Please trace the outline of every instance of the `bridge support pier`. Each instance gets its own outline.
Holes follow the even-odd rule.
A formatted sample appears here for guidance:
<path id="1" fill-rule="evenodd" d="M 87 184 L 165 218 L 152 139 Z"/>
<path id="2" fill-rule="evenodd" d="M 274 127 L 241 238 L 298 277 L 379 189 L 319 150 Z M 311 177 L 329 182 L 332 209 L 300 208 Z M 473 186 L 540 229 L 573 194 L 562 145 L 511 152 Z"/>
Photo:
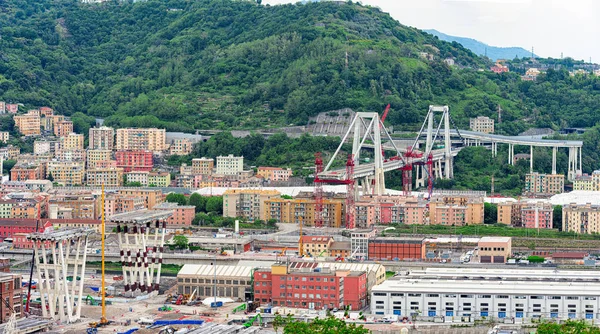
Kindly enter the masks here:
<path id="1" fill-rule="evenodd" d="M 557 147 L 553 147 L 552 152 L 552 174 L 556 174 L 556 170 L 557 156 Z"/>
<path id="2" fill-rule="evenodd" d="M 533 146 L 530 146 L 530 173 L 533 173 Z"/>
<path id="3" fill-rule="evenodd" d="M 425 166 L 421 166 L 423 165 L 419 166 L 415 166 L 416 179 L 415 182 L 415 188 L 418 188 L 425 187 L 426 183 L 426 179 Z"/>
<path id="4" fill-rule="evenodd" d="M 581 148 L 575 147 L 569 147 L 569 157 L 568 172 L 568 176 L 567 176 L 569 181 L 573 181 L 578 174 L 579 176 L 582 172 L 581 167 Z"/>
<path id="5" fill-rule="evenodd" d="M 514 165 L 514 144 L 509 144 L 508 151 L 508 164 L 510 165 Z"/>

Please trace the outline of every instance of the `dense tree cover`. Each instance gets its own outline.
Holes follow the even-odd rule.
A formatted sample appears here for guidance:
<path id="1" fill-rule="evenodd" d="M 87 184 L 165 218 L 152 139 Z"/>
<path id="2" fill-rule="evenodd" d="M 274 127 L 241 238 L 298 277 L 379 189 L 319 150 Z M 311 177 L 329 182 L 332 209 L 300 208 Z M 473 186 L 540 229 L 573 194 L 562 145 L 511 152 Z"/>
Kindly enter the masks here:
<path id="1" fill-rule="evenodd" d="M 498 103 L 503 109 L 503 123 L 498 125 L 498 132 L 514 134 L 531 126 L 592 126 L 600 116 L 592 112 L 600 107 L 600 81 L 597 77 L 570 76 L 564 70 L 550 71 L 536 82 L 522 82 L 516 73 L 495 74 L 477 71 L 491 64 L 456 43 L 447 43 L 416 29 L 401 25 L 379 9 L 357 4 L 313 3 L 302 5 L 265 6 L 249 1 L 209 0 L 151 0 L 137 3 L 111 2 L 100 4 L 82 4 L 74 0 L 5 0 L 0 17 L 0 100 L 24 102 L 28 106 L 49 105 L 65 115 L 80 113 L 106 118 L 108 126 L 152 126 L 184 131 L 207 128 L 260 128 L 271 125 L 306 124 L 308 117 L 320 112 L 345 107 L 368 111 L 380 111 L 388 102 L 393 105 L 388 121 L 400 128 L 415 129 L 430 104 L 449 104 L 459 126 L 467 127 L 468 117 L 479 115 L 495 116 Z M 77 115 L 76 129 L 84 131 L 91 120 Z M 452 56 L 459 66 L 452 68 L 441 61 Z M 420 51 L 435 55 L 433 62 L 420 57 Z"/>
<path id="2" fill-rule="evenodd" d="M 187 205 L 188 200 L 187 199 L 185 195 L 176 193 L 171 193 L 166 196 L 166 202 L 175 203 L 176 203 L 181 206 Z"/>
<path id="3" fill-rule="evenodd" d="M 277 333 L 279 328 L 283 327 L 283 334 L 327 334 L 331 333 L 342 334 L 366 334 L 370 331 L 361 325 L 357 325 L 353 323 L 347 323 L 343 320 L 335 318 L 331 316 L 322 319 L 318 317 L 311 321 L 307 322 L 294 319 L 291 315 L 284 318 L 280 315 L 276 315 L 273 325 Z"/>

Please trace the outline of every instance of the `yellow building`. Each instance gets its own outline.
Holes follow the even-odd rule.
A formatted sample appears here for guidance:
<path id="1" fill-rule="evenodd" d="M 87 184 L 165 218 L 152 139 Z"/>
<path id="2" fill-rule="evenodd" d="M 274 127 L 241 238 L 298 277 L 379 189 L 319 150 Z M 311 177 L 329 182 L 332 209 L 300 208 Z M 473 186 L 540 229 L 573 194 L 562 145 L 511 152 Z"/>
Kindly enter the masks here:
<path id="1" fill-rule="evenodd" d="M 471 195 L 458 195 L 451 194 L 447 195 L 434 195 L 430 201 L 429 206 L 429 224 L 434 225 L 460 226 L 478 224 L 483 224 L 484 220 L 484 197 L 475 194 Z"/>
<path id="2" fill-rule="evenodd" d="M 4 142 L 6 143 L 9 139 L 9 132 L 4 131 L 0 131 L 0 142 Z"/>
<path id="3" fill-rule="evenodd" d="M 252 220 L 259 219 L 266 220 L 265 202 L 271 199 L 280 197 L 280 193 L 275 190 L 243 189 L 229 189 L 223 193 L 223 217 L 243 217 Z"/>
<path id="4" fill-rule="evenodd" d="M 314 226 L 316 201 L 312 198 L 308 197 L 300 198 L 298 197 L 294 199 L 273 198 L 269 200 L 265 201 L 264 210 L 264 214 L 265 220 L 275 219 L 277 222 L 298 224 L 301 222 L 306 226 Z M 345 223 L 345 198 L 323 198 L 323 225 L 331 227 L 342 227 Z"/>
<path id="5" fill-rule="evenodd" d="M 60 149 L 63 150 L 83 150 L 84 146 L 84 134 L 71 133 L 61 138 L 60 139 Z"/>
<path id="6" fill-rule="evenodd" d="M 510 226 L 516 226 L 520 225 L 521 219 L 521 212 L 520 208 L 523 204 L 519 202 L 503 202 L 497 204 L 497 222 L 503 224 Z"/>
<path id="7" fill-rule="evenodd" d="M 27 114 L 14 116 L 15 125 L 19 130 L 19 132 L 25 136 L 29 136 L 40 135 L 41 131 L 40 127 L 41 127 L 39 112 L 35 111 L 29 111 Z"/>
<path id="8" fill-rule="evenodd" d="M 490 117 L 482 116 L 478 116 L 478 117 L 470 119 L 470 127 L 472 131 L 474 131 L 484 133 L 494 133 L 494 120 L 489 118 Z"/>
<path id="9" fill-rule="evenodd" d="M 329 256 L 330 247 L 334 241 L 333 237 L 329 236 L 302 236 L 302 242 L 303 250 L 304 254 L 314 257 Z"/>
<path id="10" fill-rule="evenodd" d="M 66 186 L 83 185 L 84 183 L 84 178 L 85 170 L 83 162 L 70 162 L 52 161 L 48 163 L 47 173 L 49 177 L 51 174 L 53 182 L 57 182 Z"/>
<path id="11" fill-rule="evenodd" d="M 55 127 L 57 123 L 64 120 L 66 118 L 62 115 L 47 115 L 41 119 L 42 127 L 43 127 L 45 131 L 50 131 L 55 132 Z"/>
<path id="12" fill-rule="evenodd" d="M 170 173 L 166 172 L 150 172 L 148 175 L 148 184 L 149 186 L 164 187 L 169 187 L 171 182 L 171 180 Z"/>
<path id="13" fill-rule="evenodd" d="M 87 153 L 87 166 L 90 170 L 91 169 L 96 167 L 96 162 L 103 161 L 107 161 L 112 160 L 112 151 L 110 150 L 88 150 Z"/>
<path id="14" fill-rule="evenodd" d="M 193 148 L 193 144 L 190 139 L 184 138 L 176 138 L 178 139 L 174 139 L 174 140 L 170 146 L 169 151 L 170 155 L 187 155 L 191 153 Z"/>
<path id="15" fill-rule="evenodd" d="M 104 184 L 105 186 L 112 187 L 123 186 L 123 168 L 95 168 L 87 171 L 87 184 L 90 186 L 100 186 Z"/>
<path id="16" fill-rule="evenodd" d="M 124 129 L 117 129 L 116 140 L 116 150 L 148 150 L 157 152 L 166 150 L 166 134 L 165 129 L 149 128 L 128 128 Z"/>
<path id="17" fill-rule="evenodd" d="M 590 175 L 586 174 L 578 176 L 574 179 L 573 184 L 573 190 L 596 191 L 600 191 L 600 170 L 596 170 Z"/>
<path id="18" fill-rule="evenodd" d="M 201 157 L 203 158 L 200 158 L 192 159 L 192 174 L 195 174 L 210 175 L 213 173 L 214 165 L 214 159 L 212 159 Z"/>
<path id="19" fill-rule="evenodd" d="M 596 234 L 600 233 L 600 205 L 592 205 L 588 203 L 579 205 L 573 204 L 564 205 L 562 209 L 562 231 L 579 233 L 584 234 Z"/>

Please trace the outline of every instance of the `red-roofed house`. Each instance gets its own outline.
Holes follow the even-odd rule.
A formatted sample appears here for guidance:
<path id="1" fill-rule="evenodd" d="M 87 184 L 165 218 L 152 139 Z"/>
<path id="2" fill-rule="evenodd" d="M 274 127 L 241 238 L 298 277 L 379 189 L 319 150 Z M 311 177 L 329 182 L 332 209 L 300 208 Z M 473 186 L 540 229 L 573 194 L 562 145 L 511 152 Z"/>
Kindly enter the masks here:
<path id="1" fill-rule="evenodd" d="M 551 255 L 553 261 L 558 264 L 583 264 L 584 258 L 590 255 L 586 252 L 556 252 Z"/>
<path id="2" fill-rule="evenodd" d="M 328 256 L 330 249 L 331 245 L 334 241 L 333 237 L 329 236 L 302 236 L 303 251 L 305 255 L 309 255 L 313 257 L 324 256 Z"/>

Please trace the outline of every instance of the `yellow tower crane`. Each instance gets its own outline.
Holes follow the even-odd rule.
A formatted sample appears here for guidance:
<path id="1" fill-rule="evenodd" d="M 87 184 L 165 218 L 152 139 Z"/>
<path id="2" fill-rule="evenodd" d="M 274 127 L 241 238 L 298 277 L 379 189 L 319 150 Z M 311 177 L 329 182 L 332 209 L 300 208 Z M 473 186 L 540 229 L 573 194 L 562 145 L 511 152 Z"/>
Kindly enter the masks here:
<path id="1" fill-rule="evenodd" d="M 101 279 L 101 303 L 102 313 L 101 318 L 99 322 L 93 322 L 88 325 L 92 328 L 102 327 L 110 324 L 110 322 L 106 316 L 106 301 L 105 278 L 105 199 L 104 184 L 102 184 L 101 201 L 101 272 L 102 270 Z"/>

